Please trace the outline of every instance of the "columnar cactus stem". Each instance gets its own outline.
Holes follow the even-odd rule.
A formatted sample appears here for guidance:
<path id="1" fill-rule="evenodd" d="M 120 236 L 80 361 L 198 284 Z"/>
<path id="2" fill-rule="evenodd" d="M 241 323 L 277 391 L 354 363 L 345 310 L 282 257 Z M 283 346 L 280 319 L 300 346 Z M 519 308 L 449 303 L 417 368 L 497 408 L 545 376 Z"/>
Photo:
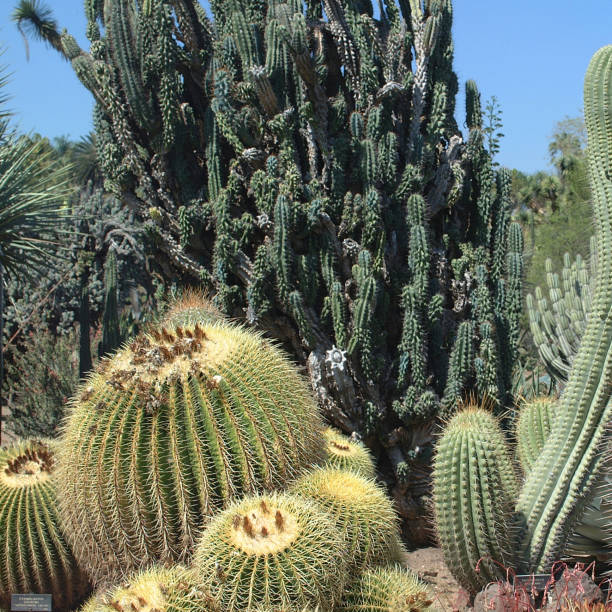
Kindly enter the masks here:
<path id="1" fill-rule="evenodd" d="M 528 477 L 516 507 L 526 521 L 521 546 L 522 569 L 546 572 L 559 557 L 584 504 L 592 484 L 604 467 L 602 449 L 607 429 L 612 419 L 612 351 L 612 233 L 612 65 L 612 45 L 599 50 L 592 59 L 585 78 L 585 117 L 588 135 L 588 165 L 594 205 L 598 265 L 591 313 L 563 395 L 553 428 L 539 458 Z"/>

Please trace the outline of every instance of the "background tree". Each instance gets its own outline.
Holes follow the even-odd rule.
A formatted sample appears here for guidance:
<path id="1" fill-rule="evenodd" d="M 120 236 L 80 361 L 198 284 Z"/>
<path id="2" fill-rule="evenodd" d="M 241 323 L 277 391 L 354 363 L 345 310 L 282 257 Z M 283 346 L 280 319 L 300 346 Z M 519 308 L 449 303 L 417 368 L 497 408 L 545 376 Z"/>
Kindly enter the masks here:
<path id="1" fill-rule="evenodd" d="M 147 249 L 145 231 L 132 212 L 114 196 L 104 192 L 92 136 L 77 143 L 63 139 L 50 143 L 46 138 L 32 138 L 55 165 L 71 167 L 68 177 L 73 191 L 64 203 L 66 218 L 59 231 L 54 227 L 46 227 L 39 237 L 52 245 L 63 256 L 50 259 L 43 269 L 33 269 L 27 277 L 9 278 L 6 286 L 5 339 L 8 364 L 4 390 L 8 405 L 7 430 L 18 435 L 53 436 L 62 418 L 65 402 L 75 389 L 79 379 L 90 367 L 99 351 L 105 353 L 128 335 L 134 333 L 151 307 L 156 286 L 150 272 L 150 253 Z M 109 252 L 115 253 L 115 296 L 114 308 L 109 306 L 107 263 Z M 111 311 L 122 314 L 121 321 L 114 320 Z M 22 379 L 23 372 L 29 372 L 28 382 Z M 111 327 L 114 338 L 107 337 Z M 77 323 L 83 333 L 76 330 Z"/>

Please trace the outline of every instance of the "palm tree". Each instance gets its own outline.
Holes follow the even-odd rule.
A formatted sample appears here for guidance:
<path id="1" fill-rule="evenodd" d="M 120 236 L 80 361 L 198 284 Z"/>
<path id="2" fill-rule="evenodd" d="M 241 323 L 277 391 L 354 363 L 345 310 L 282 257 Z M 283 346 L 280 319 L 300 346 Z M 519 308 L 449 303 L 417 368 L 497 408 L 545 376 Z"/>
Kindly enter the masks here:
<path id="1" fill-rule="evenodd" d="M 56 250 L 56 245 L 44 236 L 58 229 L 58 223 L 70 213 L 65 201 L 69 194 L 69 166 L 58 166 L 54 158 L 54 152 L 45 147 L 43 140 L 37 142 L 17 133 L 10 125 L 10 113 L 5 110 L 6 96 L 1 93 L 7 82 L 6 67 L 0 67 L 0 387 L 4 376 L 4 365 L 2 345 L 5 277 L 13 275 L 23 275 L 33 268 L 43 265 Z M 2 419 L 0 413 L 0 441 L 2 432 Z M 0 396 L 0 409 L 3 404 Z"/>

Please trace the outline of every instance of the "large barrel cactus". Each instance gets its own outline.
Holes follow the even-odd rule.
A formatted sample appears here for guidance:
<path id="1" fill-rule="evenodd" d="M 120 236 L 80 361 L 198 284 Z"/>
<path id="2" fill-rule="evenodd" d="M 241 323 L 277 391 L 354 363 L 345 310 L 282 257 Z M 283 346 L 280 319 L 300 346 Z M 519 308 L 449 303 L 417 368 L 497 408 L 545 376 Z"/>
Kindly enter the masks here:
<path id="1" fill-rule="evenodd" d="M 518 523 L 516 532 L 506 527 L 512 518 L 509 511 L 492 522 L 479 499 L 489 504 L 502 490 L 490 489 L 491 483 L 500 480 L 509 460 L 494 452 L 487 452 L 482 444 L 504 444 L 501 432 L 488 432 L 477 423 L 469 423 L 461 443 L 453 441 L 453 434 L 460 415 L 454 418 L 440 442 L 435 483 L 440 538 L 450 565 L 457 577 L 466 587 L 475 590 L 484 583 L 482 573 L 476 570 L 474 557 L 468 553 L 476 549 L 478 555 L 516 568 L 521 572 L 547 572 L 568 550 L 567 546 L 573 533 L 578 530 L 572 544 L 581 540 L 589 530 L 585 520 L 596 526 L 590 514 L 595 496 L 605 501 L 610 485 L 604 481 L 609 467 L 610 430 L 612 423 L 612 361 L 609 356 L 612 345 L 612 180 L 612 45 L 599 50 L 592 59 L 585 78 L 585 115 L 589 143 L 587 155 L 593 197 L 596 237 L 597 267 L 589 316 L 563 392 L 558 403 L 550 430 L 537 456 L 528 469 L 525 481 L 514 506 Z M 505 553 L 497 551 L 494 544 L 502 538 L 508 542 Z M 460 531 L 445 528 L 447 524 L 463 525 Z"/>
<path id="2" fill-rule="evenodd" d="M 0 450 L 0 608 L 11 609 L 11 593 L 51 593 L 53 600 L 53 609 L 62 612 L 69 610 L 86 595 L 89 587 L 88 579 L 77 563 L 67 540 L 62 532 L 56 497 L 56 473 L 55 444 L 49 441 L 27 440 Z"/>
<path id="3" fill-rule="evenodd" d="M 346 433 L 356 433 L 377 450 L 412 541 L 424 541 L 433 425 L 469 392 L 492 398 L 502 411 L 511 404 L 511 375 L 516 356 L 522 296 L 522 237 L 519 225 L 510 221 L 510 175 L 506 170 L 495 171 L 484 135 L 480 97 L 475 82 L 466 83 L 468 136 L 461 136 L 455 118 L 455 100 L 459 85 L 453 69 L 452 5 L 450 0 L 375 2 L 368 0 L 214 0 L 209 3 L 213 19 L 197 0 L 85 1 L 90 52 L 84 51 L 69 33 L 59 33 L 45 13 L 36 17 L 37 3 L 21 0 L 14 18 L 28 21 L 64 55 L 96 100 L 95 121 L 99 159 L 106 181 L 144 220 L 165 276 L 189 284 L 203 284 L 226 314 L 242 318 L 280 340 L 305 365 L 328 421 Z"/>
<path id="4" fill-rule="evenodd" d="M 283 353 L 260 335 L 221 321 L 210 324 L 151 328 L 110 359 L 103 361 L 73 401 L 63 432 L 59 474 L 62 515 L 78 558 L 86 565 L 96 582 L 156 561 L 186 560 L 191 552 L 196 537 L 207 517 L 241 495 L 280 488 L 324 457 L 325 442 L 317 408 L 306 383 Z"/>

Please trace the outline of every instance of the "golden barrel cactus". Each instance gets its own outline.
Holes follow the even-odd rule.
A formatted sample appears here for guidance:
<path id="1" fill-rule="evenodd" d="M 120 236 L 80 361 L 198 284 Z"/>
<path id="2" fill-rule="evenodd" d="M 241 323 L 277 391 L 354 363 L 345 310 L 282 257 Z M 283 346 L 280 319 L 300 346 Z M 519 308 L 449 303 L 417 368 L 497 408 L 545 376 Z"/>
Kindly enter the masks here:
<path id="1" fill-rule="evenodd" d="M 225 507 L 232 499 L 253 493 L 278 489 L 324 458 L 324 441 L 319 413 L 305 381 L 281 351 L 258 334 L 220 320 L 210 324 L 151 328 L 110 359 L 103 361 L 83 387 L 70 409 L 64 430 L 59 474 L 62 514 L 77 555 L 98 583 L 157 562 L 181 562 L 188 559 L 199 531 L 210 516 Z"/>

